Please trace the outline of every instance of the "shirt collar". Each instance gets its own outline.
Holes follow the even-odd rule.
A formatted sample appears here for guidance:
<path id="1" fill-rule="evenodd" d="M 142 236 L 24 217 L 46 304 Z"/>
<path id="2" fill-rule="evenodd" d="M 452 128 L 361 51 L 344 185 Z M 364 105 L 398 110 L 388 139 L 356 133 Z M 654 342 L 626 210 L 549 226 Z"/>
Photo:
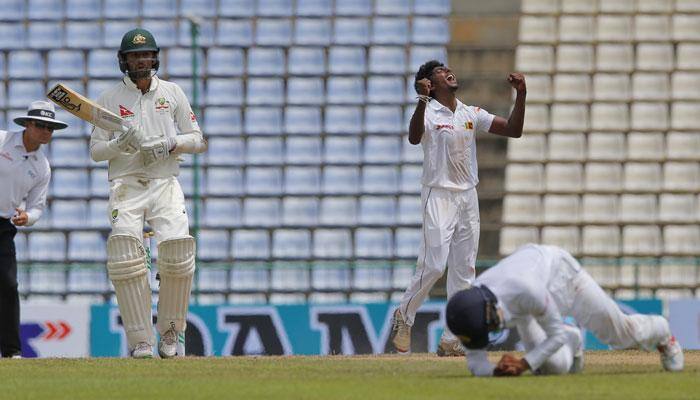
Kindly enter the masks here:
<path id="1" fill-rule="evenodd" d="M 441 104 L 437 99 L 433 98 L 428 104 L 429 107 L 435 111 L 439 111 L 444 109 L 446 111 L 452 112 L 448 107 Z M 463 105 L 463 103 L 458 99 L 457 98 L 457 103 L 456 110 L 459 110 Z"/>
<path id="2" fill-rule="evenodd" d="M 136 85 L 128 76 L 124 76 L 123 81 L 126 87 L 132 90 L 139 91 L 140 93 L 140 90 Z M 151 79 L 150 87 L 148 92 L 152 92 L 156 90 L 158 86 L 159 82 L 158 78 L 154 75 Z"/>
<path id="3" fill-rule="evenodd" d="M 37 159 L 37 153 L 41 151 L 41 144 L 38 148 L 38 149 L 32 152 L 28 152 L 24 146 L 23 139 L 23 132 L 25 131 L 14 132 L 15 137 L 13 138 L 14 142 L 14 146 L 15 148 L 19 148 L 21 152 L 27 156 L 31 156 L 33 159 Z"/>

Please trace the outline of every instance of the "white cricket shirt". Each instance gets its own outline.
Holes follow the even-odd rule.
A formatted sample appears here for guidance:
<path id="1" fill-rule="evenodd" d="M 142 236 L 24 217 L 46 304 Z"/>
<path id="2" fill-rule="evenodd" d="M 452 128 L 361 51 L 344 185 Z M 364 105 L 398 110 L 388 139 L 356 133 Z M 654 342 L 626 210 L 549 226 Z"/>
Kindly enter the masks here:
<path id="1" fill-rule="evenodd" d="M 568 315 L 573 297 L 572 279 L 580 270 L 580 264 L 561 261 L 570 256 L 561 248 L 554 246 L 528 244 L 519 248 L 515 252 L 481 274 L 476 280 L 475 285 L 485 285 L 497 296 L 499 306 L 503 309 L 506 327 L 516 328 L 523 342 L 535 342 L 530 333 L 530 324 L 537 322 L 546 334 L 547 339 L 528 352 L 525 356 L 533 371 L 537 369 L 566 342 L 566 337 L 562 315 Z M 470 350 L 465 353 L 469 368 L 475 376 L 491 376 L 494 367 L 488 360 L 484 350 Z"/>
<path id="2" fill-rule="evenodd" d="M 119 83 L 101 94 L 97 102 L 142 130 L 147 140 L 163 137 L 171 137 L 182 140 L 185 135 L 193 136 L 195 140 L 203 141 L 202 133 L 186 96 L 177 84 L 159 79 L 154 75 L 149 91 L 143 94 L 127 76 Z M 148 168 L 144 167 L 141 153 L 128 154 L 106 148 L 106 142 L 114 138 L 114 133 L 95 127 L 92 132 L 90 145 L 92 158 L 96 161 L 109 160 L 108 176 L 110 180 L 126 176 L 135 176 L 143 178 L 164 178 L 178 175 L 179 165 L 177 148 L 168 159 L 152 164 Z"/>
<path id="3" fill-rule="evenodd" d="M 433 98 L 426 107 L 424 118 L 425 130 L 421 140 L 424 157 L 423 166 L 422 185 L 456 191 L 463 191 L 475 187 L 478 183 L 478 172 L 475 136 L 476 132 L 488 132 L 495 116 L 478 107 L 467 106 L 458 100 L 455 113 Z"/>
<path id="4" fill-rule="evenodd" d="M 27 227 L 33 225 L 41 216 L 45 207 L 51 172 L 49 163 L 41 148 L 31 152 L 27 152 L 24 146 L 22 138 L 22 132 L 9 132 L 0 130 L 0 189 L 0 217 L 9 219 L 16 214 L 15 208 L 24 208 L 28 215 Z"/>

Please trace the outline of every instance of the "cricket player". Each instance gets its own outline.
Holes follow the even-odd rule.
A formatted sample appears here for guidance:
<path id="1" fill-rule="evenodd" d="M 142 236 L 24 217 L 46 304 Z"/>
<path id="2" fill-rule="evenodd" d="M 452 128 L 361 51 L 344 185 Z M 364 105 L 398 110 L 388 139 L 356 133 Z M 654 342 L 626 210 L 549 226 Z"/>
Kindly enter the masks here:
<path id="1" fill-rule="evenodd" d="M 530 369 L 536 374 L 563 374 L 580 372 L 583 366 L 583 342 L 580 330 L 564 323 L 563 317 L 572 316 L 579 325 L 592 332 L 603 342 L 617 349 L 640 348 L 647 350 L 658 349 L 664 369 L 671 371 L 681 371 L 684 365 L 683 353 L 680 345 L 671 334 L 668 321 L 659 315 L 626 315 L 569 253 L 559 247 L 543 245 L 527 244 L 480 275 L 472 288 L 457 293 L 449 300 L 446 311 L 447 323 L 451 331 L 459 337 L 467 350 L 466 356 L 468 367 L 475 376 L 517 376 Z M 488 360 L 485 348 L 489 343 L 489 334 L 507 328 L 516 328 L 527 352 L 522 359 L 506 353 L 495 368 Z"/>
<path id="2" fill-rule="evenodd" d="M 40 147 L 49 143 L 55 130 L 65 129 L 69 125 L 55 118 L 54 104 L 46 101 L 35 101 L 30 104 L 26 115 L 15 118 L 13 122 L 25 128 L 21 131 L 11 132 L 0 130 L 0 204 L 0 352 L 3 358 L 21 358 L 20 321 L 20 306 L 18 290 L 16 251 L 14 241 L 18 226 L 32 226 L 42 215 L 45 207 L 51 172 L 48 159 Z"/>
<path id="3" fill-rule="evenodd" d="M 425 300 L 436 281 L 442 276 L 447 265 L 447 294 L 448 298 L 458 291 L 469 287 L 475 276 L 475 266 L 480 230 L 479 208 L 476 187 L 478 183 L 476 148 L 475 136 L 480 132 L 515 138 L 522 136 L 525 109 L 526 87 L 524 76 L 519 73 L 511 73 L 507 80 L 517 93 L 514 106 L 508 120 L 491 114 L 482 108 L 464 105 L 455 95 L 459 85 L 456 77 L 450 68 L 433 59 L 422 65 L 415 76 L 415 89 L 418 94 L 418 102 L 409 126 L 409 142 L 414 145 L 421 144 L 424 153 L 421 197 L 423 213 L 422 235 L 416 269 L 411 281 L 393 318 L 392 342 L 398 353 L 410 352 L 411 330 L 417 310 Z M 463 351 L 457 339 L 445 328 L 437 352 L 441 356 L 463 355 Z"/>
<path id="4" fill-rule="evenodd" d="M 109 214 L 112 230 L 107 242 L 108 261 L 107 266 L 109 276 L 114 286 L 130 352 L 133 358 L 152 358 L 154 341 L 151 314 L 151 292 L 142 235 L 145 220 L 153 229 L 158 245 L 158 267 L 160 278 L 157 327 L 160 337 L 158 352 L 163 359 L 176 356 L 178 334 L 185 330 L 191 284 L 195 266 L 195 241 L 189 234 L 184 195 L 176 178 L 179 170 L 178 153 L 203 153 L 208 148 L 187 98 L 181 88 L 174 83 L 162 80 L 155 75 L 159 66 L 159 48 L 151 33 L 143 29 L 133 29 L 123 36 L 118 54 L 119 68 L 125 75 L 121 82 L 102 93 L 97 102 L 129 122 L 132 128 L 126 133 L 111 132 L 98 128 L 93 129 L 90 146 L 91 156 L 94 161 L 109 161 L 108 175 L 110 183 Z"/>

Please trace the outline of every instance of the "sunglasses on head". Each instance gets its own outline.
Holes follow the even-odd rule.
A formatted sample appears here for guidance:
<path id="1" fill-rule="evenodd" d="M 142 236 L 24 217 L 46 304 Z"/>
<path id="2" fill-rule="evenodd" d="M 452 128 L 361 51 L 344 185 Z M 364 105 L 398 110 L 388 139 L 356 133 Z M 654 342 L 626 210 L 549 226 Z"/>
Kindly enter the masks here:
<path id="1" fill-rule="evenodd" d="M 52 124 L 38 121 L 33 121 L 34 126 L 40 129 L 47 129 L 52 131 L 56 129 L 55 128 Z"/>

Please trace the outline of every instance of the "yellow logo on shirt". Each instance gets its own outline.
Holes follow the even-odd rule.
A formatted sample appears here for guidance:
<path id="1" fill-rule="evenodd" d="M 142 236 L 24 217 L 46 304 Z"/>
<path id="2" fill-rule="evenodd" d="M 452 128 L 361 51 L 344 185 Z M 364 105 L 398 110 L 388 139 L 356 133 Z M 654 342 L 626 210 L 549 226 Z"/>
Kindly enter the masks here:
<path id="1" fill-rule="evenodd" d="M 473 122 L 471 121 L 467 121 L 465 124 L 465 129 L 470 130 L 474 129 L 473 128 Z"/>

